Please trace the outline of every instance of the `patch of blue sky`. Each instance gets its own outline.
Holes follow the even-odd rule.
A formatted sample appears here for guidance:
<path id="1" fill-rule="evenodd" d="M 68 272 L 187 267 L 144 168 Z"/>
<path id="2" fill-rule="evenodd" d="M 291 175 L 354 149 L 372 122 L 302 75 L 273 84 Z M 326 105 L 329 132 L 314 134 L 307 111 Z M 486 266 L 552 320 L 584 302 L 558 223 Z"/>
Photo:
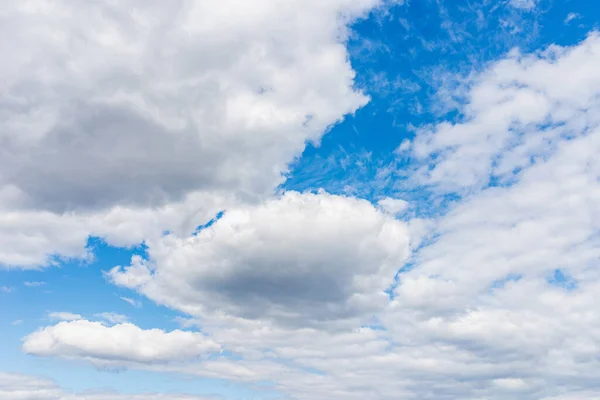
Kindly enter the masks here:
<path id="1" fill-rule="evenodd" d="M 569 291 L 577 288 L 577 281 L 573 278 L 567 275 L 560 269 L 556 269 L 552 274 L 546 281 L 550 284 L 562 288 Z"/>
<path id="2" fill-rule="evenodd" d="M 520 281 L 523 277 L 523 275 L 519 274 L 509 274 L 504 277 L 496 280 L 490 284 L 490 291 L 496 290 L 497 289 L 501 289 L 511 282 L 516 282 Z"/>

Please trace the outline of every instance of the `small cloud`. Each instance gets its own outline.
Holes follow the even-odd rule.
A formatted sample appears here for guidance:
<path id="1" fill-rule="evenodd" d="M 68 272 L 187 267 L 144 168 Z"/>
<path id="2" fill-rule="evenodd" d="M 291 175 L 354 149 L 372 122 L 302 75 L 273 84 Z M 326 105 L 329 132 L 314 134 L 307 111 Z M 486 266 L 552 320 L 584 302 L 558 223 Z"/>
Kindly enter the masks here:
<path id="1" fill-rule="evenodd" d="M 378 205 L 385 213 L 396 215 L 401 213 L 405 211 L 408 207 L 409 203 L 407 201 L 400 199 L 396 199 L 387 197 L 378 201 Z"/>
<path id="2" fill-rule="evenodd" d="M 406 152 L 410 150 L 411 146 L 411 141 L 408 139 L 404 139 L 400 145 L 395 151 L 396 154 L 401 154 Z"/>
<path id="3" fill-rule="evenodd" d="M 27 287 L 37 287 L 42 286 L 46 284 L 46 282 L 38 281 L 25 281 L 24 284 Z"/>
<path id="4" fill-rule="evenodd" d="M 569 24 L 571 21 L 576 19 L 581 18 L 581 16 L 580 14 L 571 12 L 571 13 L 568 14 L 564 21 L 565 24 Z"/>
<path id="5" fill-rule="evenodd" d="M 20 319 L 18 320 L 16 320 L 11 323 L 14 327 L 15 326 L 22 324 L 24 321 Z"/>
<path id="6" fill-rule="evenodd" d="M 122 300 L 137 308 L 141 308 L 142 306 L 141 302 L 127 297 L 120 297 Z"/>
<path id="7" fill-rule="evenodd" d="M 526 10 L 532 10 L 536 5 L 536 0 L 510 0 L 510 5 L 516 8 Z"/>
<path id="8" fill-rule="evenodd" d="M 124 323 L 129 321 L 129 318 L 126 316 L 121 314 L 110 312 L 102 312 L 104 313 L 95 314 L 95 316 L 108 322 L 112 324 L 119 324 Z"/>
<path id="9" fill-rule="evenodd" d="M 47 317 L 51 319 L 51 320 L 68 321 L 80 320 L 83 319 L 83 316 L 69 312 L 49 312 Z"/>
<path id="10" fill-rule="evenodd" d="M 11 293 L 15 291 L 15 289 L 11 287 L 6 286 L 2 286 L 1 288 L 0 286 L 0 291 L 4 293 Z"/>

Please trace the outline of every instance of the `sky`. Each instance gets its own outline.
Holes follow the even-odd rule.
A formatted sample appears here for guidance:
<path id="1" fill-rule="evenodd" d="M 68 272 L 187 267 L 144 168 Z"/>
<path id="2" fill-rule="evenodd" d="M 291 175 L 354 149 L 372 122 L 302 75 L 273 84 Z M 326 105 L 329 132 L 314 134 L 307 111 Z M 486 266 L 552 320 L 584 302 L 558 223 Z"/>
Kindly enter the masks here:
<path id="1" fill-rule="evenodd" d="M 126 0 L 122 1 L 0 0 L 0 138 L 0 398 L 10 400 L 280 400 L 513 399 L 580 400 L 600 397 L 600 191 L 600 5 L 584 0 L 285 0 Z"/>

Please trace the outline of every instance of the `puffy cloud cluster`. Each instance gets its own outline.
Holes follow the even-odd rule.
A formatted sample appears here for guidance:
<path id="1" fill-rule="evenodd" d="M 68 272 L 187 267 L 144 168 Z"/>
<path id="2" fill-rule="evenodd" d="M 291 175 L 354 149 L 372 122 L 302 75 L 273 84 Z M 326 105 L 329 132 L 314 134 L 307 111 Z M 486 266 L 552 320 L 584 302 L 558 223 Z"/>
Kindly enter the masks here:
<path id="1" fill-rule="evenodd" d="M 176 330 L 168 332 L 158 329 L 145 330 L 129 323 L 122 323 L 111 326 L 107 326 L 99 322 L 94 322 L 86 320 L 62 321 L 56 325 L 43 328 L 31 334 L 24 338 L 23 349 L 26 353 L 41 356 L 58 356 L 75 359 L 79 358 L 87 360 L 99 366 L 112 364 L 116 359 L 121 363 L 161 363 L 198 358 L 220 351 L 222 347 L 211 339 L 199 333 Z"/>
<path id="2" fill-rule="evenodd" d="M 421 130 L 413 142 L 410 152 L 414 158 L 425 164 L 415 172 L 414 180 L 419 184 L 433 185 L 442 192 L 462 192 L 466 190 L 485 187 L 492 181 L 508 183 L 520 177 L 519 172 L 555 153 L 558 147 L 564 140 L 584 134 L 598 123 L 598 115 L 594 112 L 599 106 L 600 78 L 594 66 L 600 61 L 600 35 L 593 31 L 585 41 L 574 47 L 553 46 L 535 54 L 523 54 L 516 50 L 505 59 L 495 64 L 472 80 L 467 103 L 462 111 L 465 120 L 458 123 L 442 123 Z"/>
<path id="3" fill-rule="evenodd" d="M 367 316 L 383 308 L 389 302 L 389 295 L 384 292 L 393 282 L 394 275 L 408 257 L 409 233 L 405 224 L 378 210 L 367 201 L 321 193 L 316 194 L 288 192 L 281 196 L 259 205 L 230 209 L 213 224 L 190 237 L 182 238 L 170 235 L 148 244 L 149 261 L 135 255 L 130 266 L 113 268 L 106 275 L 116 284 L 138 290 L 155 301 L 197 316 L 207 316 L 218 313 L 249 319 L 267 319 L 278 322 L 304 325 Z"/>
<path id="4" fill-rule="evenodd" d="M 230 205 L 231 198 L 246 202 L 268 195 L 282 180 L 288 164 L 303 150 L 306 141 L 318 142 L 328 127 L 367 102 L 367 97 L 352 88 L 354 75 L 344 46 L 348 24 L 379 4 L 377 0 L 293 1 L 177 1 L 171 2 L 130 0 L 123 2 L 102 1 L 77 4 L 66 1 L 27 0 L 6 4 L 0 16 L 0 51 L 12 58 L 0 67 L 3 83 L 0 89 L 0 266 L 36 267 L 61 257 L 86 257 L 85 245 L 88 235 L 102 236 L 115 245 L 131 245 L 167 229 L 184 231 L 206 221 L 204 217 Z"/>

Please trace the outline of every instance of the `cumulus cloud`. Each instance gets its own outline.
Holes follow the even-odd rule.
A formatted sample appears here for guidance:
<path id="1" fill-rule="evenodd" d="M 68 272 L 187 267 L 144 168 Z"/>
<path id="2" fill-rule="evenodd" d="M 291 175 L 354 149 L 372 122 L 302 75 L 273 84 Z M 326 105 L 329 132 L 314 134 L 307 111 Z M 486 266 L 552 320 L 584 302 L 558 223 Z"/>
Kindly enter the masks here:
<path id="1" fill-rule="evenodd" d="M 600 76 L 594 67 L 600 60 L 600 35 L 594 32 L 582 43 L 573 47 L 552 46 L 535 54 L 522 54 L 516 50 L 507 58 L 497 63 L 473 79 L 467 105 L 463 111 L 466 121 L 458 123 L 441 123 L 420 131 L 413 143 L 413 156 L 424 163 L 416 172 L 414 178 L 417 184 L 431 185 L 443 192 L 463 192 L 484 187 L 494 180 L 502 182 L 511 181 L 516 173 L 554 152 L 561 141 L 584 131 L 598 122 L 595 114 L 589 111 L 598 107 L 597 93 L 600 89 Z"/>
<path id="2" fill-rule="evenodd" d="M 116 267 L 106 274 L 114 284 L 138 290 L 155 301 L 194 315 L 206 315 L 218 311 L 232 316 L 253 319 L 263 318 L 300 324 L 352 318 L 371 313 L 385 305 L 389 297 L 384 291 L 392 284 L 395 273 L 408 255 L 409 235 L 405 224 L 378 210 L 367 201 L 321 193 L 316 194 L 289 192 L 259 205 L 228 210 L 217 222 L 190 237 L 180 238 L 169 234 L 155 242 L 148 242 L 149 261 L 135 255 L 130 266 Z"/>
<path id="3" fill-rule="evenodd" d="M 444 374 L 451 369 L 468 381 L 485 382 L 498 390 L 518 392 L 518 398 L 541 398 L 550 394 L 573 393 L 573 398 L 597 398 L 597 355 L 600 348 L 600 321 L 595 312 L 595 295 L 600 287 L 598 264 L 600 244 L 597 233 L 600 229 L 598 214 L 600 164 L 595 156 L 600 149 L 600 126 L 599 111 L 600 75 L 595 67 L 600 53 L 600 38 L 593 32 L 583 43 L 572 47 L 555 46 L 533 55 L 513 54 L 483 72 L 472 85 L 464 122 L 440 124 L 419 132 L 415 140 L 415 155 L 427 157 L 436 153 L 415 181 L 431 185 L 442 195 L 453 193 L 468 194 L 452 206 L 447 214 L 437 221 L 433 239 L 413 256 L 411 266 L 399 274 L 391 310 L 383 317 L 385 325 L 398 344 L 420 348 L 430 345 L 429 357 L 443 367 L 441 371 L 423 370 L 423 376 L 439 379 L 439 394 L 443 393 Z M 460 387 L 452 386 L 458 397 L 477 392 L 473 386 L 460 396 Z M 404 347 L 398 347 L 399 354 L 406 354 Z"/>
<path id="4" fill-rule="evenodd" d="M 348 35 L 347 25 L 380 3 L 376 0 L 295 1 L 283 3 L 271 0 L 250 3 L 234 1 L 122 2 L 99 1 L 76 4 L 65 1 L 28 0 L 8 4 L 2 11 L 0 50 L 12 58 L 0 68 L 4 83 L 1 89 L 0 166 L 0 265 L 30 267 L 46 264 L 59 257 L 86 257 L 85 245 L 88 235 L 101 236 L 118 245 L 139 243 L 150 234 L 188 223 L 203 223 L 196 213 L 216 211 L 208 204 L 228 206 L 221 197 L 234 197 L 246 201 L 269 195 L 282 180 L 288 164 L 303 150 L 306 141 L 318 142 L 327 128 L 364 104 L 368 98 L 353 88 L 354 72 L 349 64 L 344 42 Z"/>
<path id="5" fill-rule="evenodd" d="M 215 341 L 199 333 L 177 330 L 169 332 L 158 329 L 145 330 L 129 323 L 121 323 L 110 327 L 98 322 L 94 322 L 86 320 L 60 322 L 56 325 L 45 327 L 25 337 L 23 344 L 23 349 L 26 353 L 41 356 L 58 356 L 73 359 L 85 359 L 99 366 L 111 365 L 117 363 L 125 367 L 130 363 L 165 363 L 192 359 L 202 357 L 214 352 L 219 352 L 221 348 Z"/>

